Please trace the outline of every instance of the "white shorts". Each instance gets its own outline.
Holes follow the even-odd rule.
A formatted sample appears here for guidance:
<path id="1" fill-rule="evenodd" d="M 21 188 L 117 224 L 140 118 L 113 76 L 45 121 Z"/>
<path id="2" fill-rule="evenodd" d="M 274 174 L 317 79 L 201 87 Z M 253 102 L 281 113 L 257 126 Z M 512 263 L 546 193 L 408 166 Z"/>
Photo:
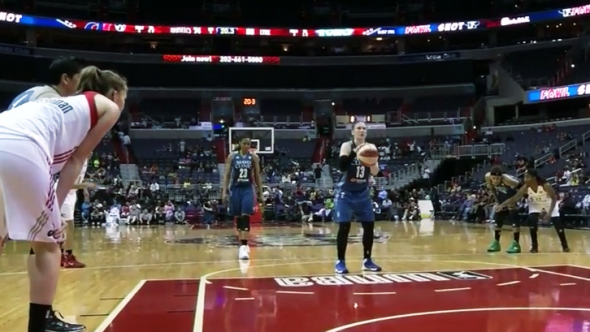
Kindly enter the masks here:
<path id="1" fill-rule="evenodd" d="M 7 234 L 10 239 L 18 241 L 63 242 L 64 237 L 54 238 L 54 233 L 60 230 L 62 225 L 50 168 L 49 161 L 39 146 L 31 140 L 14 140 L 0 139 L 0 237 L 5 238 Z"/>
<path id="2" fill-rule="evenodd" d="M 70 192 L 62 205 L 60 211 L 61 215 L 61 219 L 64 221 L 70 221 L 74 220 L 74 215 L 75 207 L 77 199 L 77 194 L 74 192 Z"/>

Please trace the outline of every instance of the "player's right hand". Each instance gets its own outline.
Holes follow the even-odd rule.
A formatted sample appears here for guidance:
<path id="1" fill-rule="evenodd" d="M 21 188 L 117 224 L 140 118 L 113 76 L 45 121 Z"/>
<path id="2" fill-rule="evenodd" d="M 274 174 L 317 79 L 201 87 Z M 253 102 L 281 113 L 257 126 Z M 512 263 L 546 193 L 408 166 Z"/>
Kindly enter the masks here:
<path id="1" fill-rule="evenodd" d="M 494 212 L 496 212 L 496 213 L 501 211 L 503 208 L 504 207 L 500 204 L 495 204 L 494 207 Z"/>

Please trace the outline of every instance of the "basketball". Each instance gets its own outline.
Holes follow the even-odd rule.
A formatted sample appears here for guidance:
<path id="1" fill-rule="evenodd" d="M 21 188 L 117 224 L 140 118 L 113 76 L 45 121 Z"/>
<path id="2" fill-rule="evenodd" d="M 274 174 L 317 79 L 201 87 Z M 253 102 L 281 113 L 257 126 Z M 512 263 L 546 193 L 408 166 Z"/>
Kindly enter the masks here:
<path id="1" fill-rule="evenodd" d="M 365 144 L 359 149 L 357 153 L 357 157 L 359 160 L 363 165 L 363 166 L 370 167 L 376 164 L 378 160 L 379 154 L 379 153 L 375 145 L 371 144 Z"/>

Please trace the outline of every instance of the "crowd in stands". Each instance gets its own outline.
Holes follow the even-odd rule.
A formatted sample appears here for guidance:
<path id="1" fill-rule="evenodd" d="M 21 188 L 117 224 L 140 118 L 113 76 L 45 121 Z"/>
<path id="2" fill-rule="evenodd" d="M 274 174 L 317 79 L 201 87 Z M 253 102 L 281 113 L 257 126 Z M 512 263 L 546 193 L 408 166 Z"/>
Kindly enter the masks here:
<path id="1" fill-rule="evenodd" d="M 140 166 L 143 182 L 131 183 L 124 186 L 116 175 L 109 176 L 116 167 L 117 155 L 103 154 L 98 157 L 100 169 L 94 167 L 88 171 L 107 186 L 106 191 L 111 200 L 95 199 L 82 205 L 82 220 L 91 223 L 106 223 L 113 207 L 118 214 L 117 222 L 135 224 L 186 223 L 222 223 L 227 221 L 226 208 L 220 201 L 219 183 L 210 179 L 202 180 L 192 174 L 214 174 L 218 182 L 220 177 L 215 152 L 210 146 L 179 140 L 156 148 L 157 152 L 164 152 L 176 156 L 176 162 L 161 164 L 154 160 Z M 559 127 L 554 124 L 546 124 L 518 132 L 498 132 L 488 129 L 473 138 L 473 144 L 507 144 L 506 154 L 490 157 L 489 163 L 503 165 L 507 172 L 521 177 L 526 168 L 538 166 L 546 178 L 550 178 L 562 196 L 559 207 L 571 224 L 581 224 L 590 213 L 590 192 L 587 187 L 590 177 L 586 169 L 586 153 L 582 142 L 565 152 L 559 150 L 562 145 L 579 138 L 584 128 Z M 262 155 L 262 175 L 266 186 L 264 191 L 265 219 L 283 221 L 330 221 L 334 203 L 333 188 L 316 186 L 317 180 L 326 176 L 322 164 L 312 165 L 308 160 L 292 157 L 292 152 L 276 144 L 274 155 Z M 482 185 L 484 172 L 449 181 L 443 190 L 429 190 L 428 181 L 422 183 L 423 189 L 409 191 L 385 189 L 378 183 L 371 188 L 376 218 L 384 220 L 420 220 L 420 212 L 416 203 L 420 199 L 432 200 L 438 218 L 490 223 L 493 219 L 493 198 Z M 418 165 L 435 149 L 456 144 L 460 137 L 440 137 L 432 136 L 399 140 L 393 139 L 371 140 L 378 146 L 382 170 L 379 177 L 387 177 L 399 167 L 404 167 L 414 162 Z M 339 152 L 340 142 L 333 142 L 323 162 L 330 165 Z M 341 176 L 336 167 L 331 167 L 333 183 L 337 182 Z M 527 212 L 526 197 L 517 206 L 524 216 Z M 184 122 L 176 121 L 181 128 Z M 535 143 L 522 145 L 523 141 Z M 213 141 L 208 136 L 205 141 Z"/>
<path id="2" fill-rule="evenodd" d="M 173 156 L 175 162 L 162 164 L 154 160 L 140 166 L 139 171 L 143 180 L 124 184 L 118 172 L 119 159 L 113 152 L 93 156 L 88 172 L 88 178 L 104 186 L 94 192 L 89 199 L 79 204 L 79 220 L 84 224 L 94 225 L 127 224 L 201 223 L 208 224 L 228 222 L 227 210 L 220 200 L 219 183 L 205 182 L 191 173 L 218 173 L 218 167 L 215 161 L 215 152 L 209 145 L 195 144 L 181 140 L 154 147 L 157 153 L 166 153 Z M 262 175 L 266 185 L 264 190 L 265 220 L 290 221 L 331 221 L 334 201 L 334 188 L 321 188 L 315 185 L 317 180 L 324 175 L 321 163 L 314 167 L 308 160 L 291 158 L 289 151 L 278 146 L 273 156 L 262 156 Z M 374 210 L 380 220 L 419 220 L 420 216 L 416 201 L 425 196 L 424 191 L 398 192 L 384 189 L 380 186 L 373 186 L 370 191 L 374 201 Z M 387 139 L 377 143 L 385 166 L 389 160 L 404 157 L 424 157 L 423 148 L 412 140 L 393 144 Z M 387 175 L 389 170 L 385 168 L 382 175 Z"/>

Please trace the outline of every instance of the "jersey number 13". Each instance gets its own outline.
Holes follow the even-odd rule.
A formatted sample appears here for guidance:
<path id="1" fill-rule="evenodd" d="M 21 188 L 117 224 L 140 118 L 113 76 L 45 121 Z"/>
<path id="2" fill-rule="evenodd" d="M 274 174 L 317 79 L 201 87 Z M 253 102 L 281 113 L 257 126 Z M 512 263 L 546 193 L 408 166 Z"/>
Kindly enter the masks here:
<path id="1" fill-rule="evenodd" d="M 357 178 L 361 179 L 365 177 L 366 168 L 363 166 L 357 166 L 356 169 L 356 178 Z"/>

